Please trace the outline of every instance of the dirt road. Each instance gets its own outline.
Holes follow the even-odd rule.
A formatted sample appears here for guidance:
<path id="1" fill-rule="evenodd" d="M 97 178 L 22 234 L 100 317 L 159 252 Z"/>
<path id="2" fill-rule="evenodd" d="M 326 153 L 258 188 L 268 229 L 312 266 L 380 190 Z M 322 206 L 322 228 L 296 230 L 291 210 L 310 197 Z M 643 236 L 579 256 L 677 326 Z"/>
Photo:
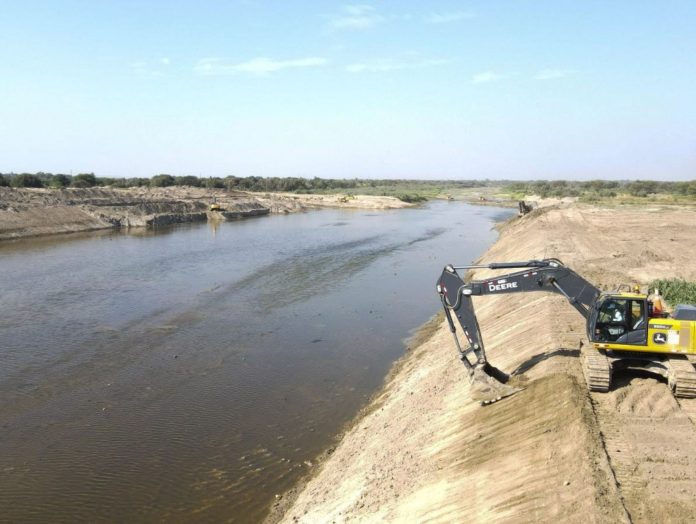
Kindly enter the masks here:
<path id="1" fill-rule="evenodd" d="M 562 297 L 538 293 L 480 298 L 475 303 L 490 360 L 526 387 L 523 392 L 484 409 L 469 400 L 464 368 L 458 363 L 448 330 L 442 323 L 432 336 L 403 359 L 366 416 L 359 418 L 284 514 L 284 522 L 472 522 L 550 522 L 683 522 L 696 520 L 696 401 L 675 401 L 664 382 L 644 376 L 619 376 L 614 390 L 607 394 L 587 394 L 581 369 L 580 342 L 584 340 L 584 321 Z M 657 277 L 696 277 L 696 211 L 683 209 L 605 208 L 571 205 L 562 209 L 544 208 L 504 226 L 499 240 L 483 258 L 486 262 L 558 257 L 595 284 L 612 288 L 621 283 L 645 284 Z"/>

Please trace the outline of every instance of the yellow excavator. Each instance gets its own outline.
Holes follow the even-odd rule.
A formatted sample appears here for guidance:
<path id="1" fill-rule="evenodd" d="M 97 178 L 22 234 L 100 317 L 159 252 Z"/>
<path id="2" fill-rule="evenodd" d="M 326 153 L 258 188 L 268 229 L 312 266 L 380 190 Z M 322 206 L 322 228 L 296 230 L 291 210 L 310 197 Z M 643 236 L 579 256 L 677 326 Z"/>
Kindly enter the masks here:
<path id="1" fill-rule="evenodd" d="M 553 292 L 562 295 L 586 320 L 586 334 L 593 347 L 585 358 L 584 371 L 588 388 L 592 391 L 605 392 L 610 391 L 613 373 L 619 370 L 640 370 L 664 377 L 676 398 L 696 398 L 696 369 L 688 357 L 696 355 L 696 305 L 678 305 L 671 315 L 657 313 L 647 295 L 634 292 L 602 292 L 556 258 L 521 262 L 508 262 L 454 267 L 450 265 L 445 267 L 436 285 L 461 360 L 467 368 L 472 385 L 471 396 L 483 404 L 492 403 L 520 390 L 508 384 L 509 376 L 488 362 L 472 300 L 473 296 L 539 291 Z M 515 272 L 466 283 L 457 271 L 474 268 L 499 269 L 521 269 Z M 461 326 L 466 342 L 462 344 L 457 334 L 454 317 Z"/>

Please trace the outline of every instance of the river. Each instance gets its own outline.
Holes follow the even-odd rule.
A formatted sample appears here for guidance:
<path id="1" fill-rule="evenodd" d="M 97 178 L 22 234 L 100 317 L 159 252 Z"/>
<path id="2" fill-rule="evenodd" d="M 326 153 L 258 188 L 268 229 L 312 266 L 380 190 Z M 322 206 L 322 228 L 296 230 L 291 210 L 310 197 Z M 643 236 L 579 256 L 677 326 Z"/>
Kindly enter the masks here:
<path id="1" fill-rule="evenodd" d="M 495 240 L 494 222 L 511 215 L 511 211 L 452 202 L 433 202 L 421 208 L 390 211 L 325 210 L 224 223 L 185 225 L 152 231 L 94 233 L 0 243 L 0 520 L 49 522 L 149 521 L 252 522 L 262 519 L 276 495 L 291 486 L 379 386 L 393 362 L 405 352 L 404 338 L 440 308 L 433 285 L 445 263 L 469 263 Z"/>

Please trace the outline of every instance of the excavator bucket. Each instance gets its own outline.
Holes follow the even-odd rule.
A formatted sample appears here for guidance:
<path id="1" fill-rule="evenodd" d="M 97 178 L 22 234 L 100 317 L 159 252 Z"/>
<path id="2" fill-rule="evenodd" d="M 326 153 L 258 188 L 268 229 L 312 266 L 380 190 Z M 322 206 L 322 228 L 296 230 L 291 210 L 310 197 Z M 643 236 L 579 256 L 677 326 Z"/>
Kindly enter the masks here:
<path id="1" fill-rule="evenodd" d="M 474 367 L 470 377 L 470 395 L 472 399 L 479 402 L 483 405 L 490 404 L 521 391 L 522 389 L 506 384 L 507 375 L 488 363 L 486 365 Z"/>

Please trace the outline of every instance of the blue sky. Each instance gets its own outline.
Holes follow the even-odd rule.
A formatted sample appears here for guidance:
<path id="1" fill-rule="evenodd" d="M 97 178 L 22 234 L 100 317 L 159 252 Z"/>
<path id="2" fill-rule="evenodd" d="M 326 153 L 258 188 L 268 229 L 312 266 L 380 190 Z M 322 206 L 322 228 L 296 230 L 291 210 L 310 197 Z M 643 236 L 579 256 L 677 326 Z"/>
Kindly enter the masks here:
<path id="1" fill-rule="evenodd" d="M 94 172 L 100 176 L 150 176 L 159 173 L 223 176 L 229 175 L 415 178 L 613 178 L 696 179 L 696 1 L 594 1 L 546 0 L 398 2 L 122 1 L 3 1 L 0 11 L 0 171 Z"/>

